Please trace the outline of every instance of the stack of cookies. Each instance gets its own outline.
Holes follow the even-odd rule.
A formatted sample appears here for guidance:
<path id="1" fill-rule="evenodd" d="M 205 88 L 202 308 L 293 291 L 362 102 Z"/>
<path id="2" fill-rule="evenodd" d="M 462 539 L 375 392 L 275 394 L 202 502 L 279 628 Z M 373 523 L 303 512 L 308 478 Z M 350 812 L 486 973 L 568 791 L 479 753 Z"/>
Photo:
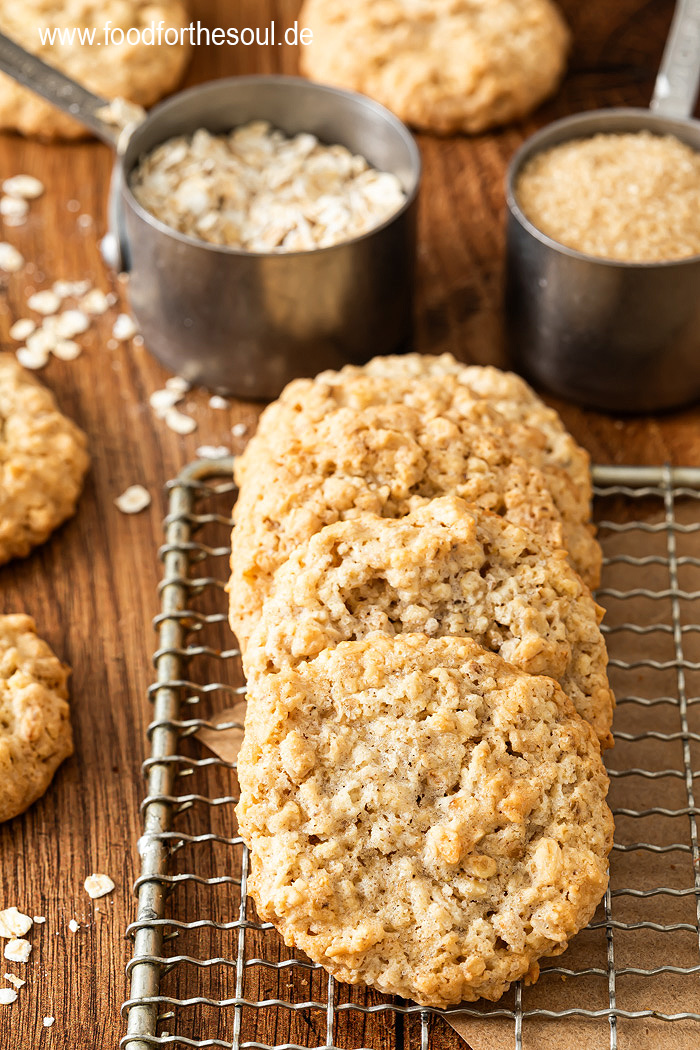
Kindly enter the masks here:
<path id="1" fill-rule="evenodd" d="M 606 675 L 607 654 L 599 626 L 602 614 L 588 589 L 599 581 L 601 554 L 590 524 L 591 482 L 587 455 L 521 379 L 495 369 L 461 365 L 451 357 L 404 355 L 292 383 L 262 416 L 258 431 L 237 465 L 238 498 L 232 551 L 231 623 L 240 641 L 248 683 L 246 734 L 239 760 L 241 834 L 252 852 L 249 888 L 261 916 L 336 977 L 438 1007 L 483 997 L 497 1000 L 515 979 L 536 980 L 540 957 L 558 955 L 591 917 L 605 890 L 613 828 L 600 749 L 610 745 L 613 698 Z"/>

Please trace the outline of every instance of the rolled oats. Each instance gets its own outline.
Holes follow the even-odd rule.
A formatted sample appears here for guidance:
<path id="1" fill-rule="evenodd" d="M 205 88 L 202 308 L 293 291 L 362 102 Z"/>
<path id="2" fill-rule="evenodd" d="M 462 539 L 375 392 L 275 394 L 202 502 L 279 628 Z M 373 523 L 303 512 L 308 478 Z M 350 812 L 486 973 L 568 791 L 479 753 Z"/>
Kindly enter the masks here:
<path id="1" fill-rule="evenodd" d="M 265 121 L 254 121 L 226 135 L 213 135 L 201 128 L 190 137 L 177 137 L 162 144 L 142 161 L 132 180 L 132 190 L 139 203 L 164 224 L 192 237 L 214 244 L 255 252 L 305 251 L 326 247 L 362 235 L 385 221 L 403 206 L 405 195 L 397 176 L 373 169 L 363 157 L 354 155 L 342 145 L 322 145 L 314 135 L 302 133 L 289 138 Z"/>
<path id="2" fill-rule="evenodd" d="M 113 502 L 122 513 L 131 514 L 137 514 L 149 506 L 151 502 L 151 496 L 143 486 L 137 484 L 129 487 L 118 497 Z M 108 878 L 107 876 L 97 875 L 92 875 L 85 881 L 85 889 L 90 895 L 101 896 L 102 894 L 93 894 L 88 887 L 89 881 L 93 889 L 96 884 L 95 880 Z M 113 882 L 110 888 L 114 888 Z"/>
<path id="3" fill-rule="evenodd" d="M 19 251 L 12 245 L 6 242 L 0 242 L 0 270 L 10 273 L 18 272 L 24 265 L 25 260 Z"/>
<path id="4" fill-rule="evenodd" d="M 28 338 L 36 330 L 36 325 L 34 321 L 26 317 L 15 322 L 11 327 L 9 331 L 10 337 L 15 340 L 21 342 Z"/>
<path id="5" fill-rule="evenodd" d="M 0 1005 L 9 1005 L 15 1002 L 18 998 L 17 991 L 14 989 L 0 988 Z"/>
<path id="6" fill-rule="evenodd" d="M 95 873 L 90 875 L 85 879 L 84 888 L 88 895 L 93 899 L 100 898 L 110 893 L 115 889 L 115 885 L 112 879 L 105 874 Z M 140 489 L 140 486 L 133 486 L 134 489 Z M 150 495 L 147 500 L 150 504 Z M 142 489 L 143 492 L 147 491 Z"/>
<path id="7" fill-rule="evenodd" d="M 33 176 L 24 174 L 19 174 L 3 180 L 2 188 L 5 193 L 13 197 L 28 200 L 36 199 L 44 193 L 44 184 L 37 178 Z"/>

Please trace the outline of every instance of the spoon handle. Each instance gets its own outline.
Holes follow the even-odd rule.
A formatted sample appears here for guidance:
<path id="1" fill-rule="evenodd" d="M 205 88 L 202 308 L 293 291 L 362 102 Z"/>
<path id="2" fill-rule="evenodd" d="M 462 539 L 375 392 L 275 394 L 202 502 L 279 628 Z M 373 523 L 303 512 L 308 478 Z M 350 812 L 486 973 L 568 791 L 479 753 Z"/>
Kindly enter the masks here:
<path id="1" fill-rule="evenodd" d="M 0 32 L 0 70 L 87 127 L 111 147 L 116 148 L 119 129 L 108 124 L 98 116 L 98 111 L 109 104 L 106 100 L 92 93 L 76 82 L 23 48 L 4 34 Z"/>
<path id="2" fill-rule="evenodd" d="M 650 108 L 659 115 L 684 119 L 692 116 L 697 98 L 700 75 L 700 0 L 678 0 L 655 86 Z"/>

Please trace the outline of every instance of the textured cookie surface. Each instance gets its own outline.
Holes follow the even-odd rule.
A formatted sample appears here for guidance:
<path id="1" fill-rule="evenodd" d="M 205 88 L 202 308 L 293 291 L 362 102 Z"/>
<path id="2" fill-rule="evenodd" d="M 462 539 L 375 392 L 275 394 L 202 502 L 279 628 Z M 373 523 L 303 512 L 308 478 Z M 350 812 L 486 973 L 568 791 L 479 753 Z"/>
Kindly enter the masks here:
<path id="1" fill-rule="evenodd" d="M 603 746 L 610 744 L 613 698 L 607 679 L 607 651 L 599 627 L 602 612 L 561 551 L 548 551 L 534 534 L 453 496 L 435 499 L 403 519 L 384 519 L 370 513 L 323 528 L 291 556 L 280 570 L 243 658 L 247 674 L 273 670 L 317 656 L 323 649 L 379 631 L 391 635 L 416 631 L 431 636 L 470 637 L 516 666 L 532 674 L 547 674 L 559 682 L 579 713 L 592 724 Z"/>
<path id="2" fill-rule="evenodd" d="M 183 46 L 113 43 L 105 41 L 105 25 L 127 32 L 131 27 L 142 31 L 153 23 L 178 29 L 190 23 L 182 0 L 20 0 L 0 0 L 0 29 L 22 46 L 102 97 L 109 99 L 120 97 L 143 106 L 149 106 L 176 87 L 184 71 L 188 50 Z M 90 131 L 5 75 L 0 74 L 0 127 L 45 139 L 85 137 Z M 41 43 L 39 29 L 95 30 L 93 45 L 63 42 Z"/>
<path id="3" fill-rule="evenodd" d="M 53 396 L 33 375 L 20 367 L 12 354 L 0 354 L 0 564 L 16 556 L 25 556 L 32 548 L 46 539 L 55 528 L 74 513 L 89 461 L 86 436 L 76 425 L 59 411 Z"/>
<path id="4" fill-rule="evenodd" d="M 428 416 L 405 404 L 369 406 L 363 409 L 339 408 L 318 421 L 309 421 L 304 414 L 279 414 L 277 427 L 267 442 L 256 434 L 235 466 L 240 488 L 235 514 L 237 523 L 232 535 L 231 621 L 242 647 L 246 645 L 277 570 L 295 549 L 323 526 L 368 510 L 385 517 L 401 517 L 433 498 L 453 493 L 534 531 L 551 546 L 567 548 L 572 563 L 587 582 L 595 582 L 599 548 L 588 524 L 588 504 L 566 473 L 549 461 L 540 430 L 517 423 L 499 427 L 500 415 L 479 402 L 473 402 L 479 424 L 437 416 Z"/>
<path id="5" fill-rule="evenodd" d="M 523 674 L 468 639 L 376 635 L 340 645 L 297 667 L 251 681 L 245 739 L 237 764 L 242 796 L 237 811 L 242 835 L 251 850 L 252 874 L 247 885 L 263 918 L 276 924 L 288 945 L 298 947 L 344 982 L 359 982 L 433 1006 L 501 996 L 512 980 L 538 977 L 538 958 L 563 952 L 569 939 L 590 920 L 607 884 L 606 859 L 612 843 L 612 818 L 605 801 L 607 781 L 594 735 L 552 679 Z"/>
<path id="6" fill-rule="evenodd" d="M 299 23 L 313 31 L 313 43 L 301 48 L 302 71 L 313 79 L 372 96 L 417 128 L 441 134 L 477 132 L 519 118 L 534 108 L 555 89 L 563 75 L 570 36 L 558 8 L 548 0 L 409 0 L 306 0 Z"/>
<path id="7" fill-rule="evenodd" d="M 482 419 L 492 425 L 496 412 L 501 425 L 526 424 L 541 433 L 535 444 L 539 461 L 567 471 L 588 511 L 591 497 L 590 458 L 568 433 L 557 413 L 546 405 L 518 375 L 491 367 L 464 365 L 449 354 L 438 355 L 405 354 L 379 357 L 362 366 L 347 366 L 339 371 L 324 371 L 314 378 L 294 380 L 262 414 L 256 436 L 273 444 L 279 427 L 293 428 L 302 416 L 310 423 L 317 423 L 335 409 L 345 407 L 357 410 L 376 405 L 404 403 L 426 417 L 441 416 L 454 421 L 466 420 L 476 424 Z"/>
<path id="8" fill-rule="evenodd" d="M 63 666 L 46 643 L 37 636 L 34 622 L 28 615 L 0 615 L 0 821 L 8 820 L 22 812 L 45 792 L 58 766 L 73 750 L 67 698 L 68 667 Z"/>

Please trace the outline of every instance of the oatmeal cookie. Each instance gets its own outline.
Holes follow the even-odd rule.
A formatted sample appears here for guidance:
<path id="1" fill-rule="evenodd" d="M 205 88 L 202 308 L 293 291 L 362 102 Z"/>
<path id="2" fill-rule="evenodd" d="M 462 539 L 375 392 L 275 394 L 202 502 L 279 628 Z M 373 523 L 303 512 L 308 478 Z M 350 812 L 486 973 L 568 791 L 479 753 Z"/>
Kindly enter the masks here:
<path id="1" fill-rule="evenodd" d="M 343 982 L 364 983 L 436 1008 L 480 997 L 497 1000 L 514 980 L 538 978 L 540 957 L 561 954 L 570 938 L 590 920 L 605 890 L 614 823 L 606 802 L 607 779 L 594 735 L 552 678 L 526 675 L 469 639 L 376 634 L 326 650 L 311 661 L 251 680 L 245 738 L 238 762 L 241 796 L 237 811 L 241 834 L 251 850 L 249 889 L 261 917 L 277 926 L 288 946 L 301 949 Z"/>
<path id="2" fill-rule="evenodd" d="M 271 671 L 314 658 L 324 649 L 380 631 L 392 636 L 405 632 L 421 632 L 430 636 L 470 637 L 524 671 L 556 678 L 580 714 L 593 726 L 602 746 L 610 746 L 613 697 L 606 674 L 607 652 L 599 626 L 603 613 L 561 551 L 549 551 L 535 535 L 454 496 L 435 499 L 402 519 L 384 519 L 370 513 L 325 527 L 297 550 L 280 569 L 243 658 L 248 674 Z"/>
<path id="3" fill-rule="evenodd" d="M 45 541 L 53 530 L 74 513 L 88 466 L 87 440 L 83 432 L 59 411 L 52 393 L 31 374 L 20 367 L 13 355 L 0 353 L 0 565 L 14 557 L 25 557 L 33 547 Z"/>
<path id="4" fill-rule="evenodd" d="M 105 23 L 126 33 L 131 28 L 143 30 L 153 22 L 179 30 L 190 22 L 182 0 L 21 0 L 0 0 L 0 29 L 22 46 L 105 99 L 120 97 L 142 106 L 149 106 L 176 88 L 184 71 L 189 51 L 188 46 L 152 45 L 141 43 L 112 43 L 105 40 Z M 47 140 L 80 138 L 90 134 L 85 127 L 17 83 L 7 75 L 0 74 L 0 128 Z M 41 42 L 38 31 L 55 29 L 95 30 L 94 44 Z"/>
<path id="5" fill-rule="evenodd" d="M 534 531 L 551 546 L 567 549 L 572 563 L 588 583 L 590 567 L 596 565 L 599 548 L 587 522 L 587 506 L 564 471 L 550 464 L 537 447 L 539 432 L 518 423 L 507 428 L 481 420 L 479 425 L 440 416 L 428 417 L 405 404 L 336 409 L 318 422 L 309 422 L 303 415 L 282 421 L 271 443 L 254 436 L 235 468 L 241 487 L 235 513 L 237 523 L 232 536 L 230 623 L 244 648 L 277 572 L 295 548 L 324 526 L 369 510 L 383 517 L 401 517 L 434 498 L 452 493 Z"/>
<path id="6" fill-rule="evenodd" d="M 69 713 L 67 683 L 69 669 L 59 661 L 47 644 L 37 636 L 35 623 L 28 615 L 0 615 L 0 822 L 8 820 L 22 812 L 45 792 L 58 766 L 73 750 Z"/>
<path id="7" fill-rule="evenodd" d="M 546 406 L 525 381 L 513 373 L 488 366 L 464 365 L 448 353 L 437 356 L 414 353 L 376 357 L 363 366 L 348 365 L 339 371 L 327 370 L 310 379 L 294 379 L 262 414 L 256 436 L 272 445 L 280 428 L 295 428 L 302 416 L 307 423 L 317 423 L 333 410 L 344 407 L 360 410 L 373 405 L 403 403 L 419 411 L 424 417 L 443 416 L 454 421 L 465 420 L 474 423 L 525 424 L 533 429 L 521 451 L 525 459 L 529 441 L 538 466 L 545 462 L 568 473 L 589 517 L 592 492 L 589 455 L 568 433 L 556 411 Z"/>
<path id="8" fill-rule="evenodd" d="M 306 0 L 299 23 L 313 31 L 313 43 L 301 48 L 301 69 L 311 79 L 367 94 L 390 108 L 403 120 L 421 130 L 439 134 L 474 133 L 518 119 L 531 111 L 556 89 L 565 71 L 570 35 L 557 5 L 547 0 L 401 0 Z"/>

